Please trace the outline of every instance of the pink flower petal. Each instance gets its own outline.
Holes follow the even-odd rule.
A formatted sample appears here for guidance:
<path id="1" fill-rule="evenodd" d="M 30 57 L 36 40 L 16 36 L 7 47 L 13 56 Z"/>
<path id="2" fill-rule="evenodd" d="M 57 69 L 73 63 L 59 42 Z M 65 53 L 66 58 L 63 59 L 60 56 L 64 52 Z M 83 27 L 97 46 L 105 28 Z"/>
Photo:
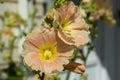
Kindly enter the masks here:
<path id="1" fill-rule="evenodd" d="M 59 63 L 57 63 L 54 61 L 52 62 L 48 62 L 44 63 L 44 69 L 46 74 L 52 73 L 56 73 L 59 72 L 63 70 L 63 65 L 59 65 Z"/>
<path id="2" fill-rule="evenodd" d="M 69 57 L 61 57 L 61 56 L 55 61 L 58 63 L 62 65 L 65 65 L 69 63 Z"/>
<path id="3" fill-rule="evenodd" d="M 73 22 L 68 26 L 72 27 L 73 30 L 88 30 L 89 28 L 87 24 L 85 23 L 84 19 L 80 18 L 82 17 L 77 17 L 74 22 Z"/>
<path id="4" fill-rule="evenodd" d="M 47 43 L 56 44 L 56 31 L 53 29 L 45 29 L 43 37 L 46 44 Z"/>
<path id="5" fill-rule="evenodd" d="M 72 35 L 74 37 L 75 45 L 80 48 L 81 48 L 86 44 L 88 43 L 89 39 L 88 34 L 89 36 L 89 32 L 88 31 L 80 30 L 82 31 L 76 30 L 72 30 L 71 36 Z"/>
<path id="6" fill-rule="evenodd" d="M 43 68 L 42 64 L 44 63 L 40 60 L 40 59 L 39 55 L 37 53 L 33 52 L 30 52 L 32 53 L 27 53 L 29 54 L 25 55 L 24 60 L 26 64 L 34 70 L 39 71 L 37 70 L 41 70 L 42 72 Z"/>
<path id="7" fill-rule="evenodd" d="M 65 15 L 67 19 L 71 18 L 76 12 L 77 11 L 77 7 L 75 6 L 73 2 L 67 2 L 65 5 L 65 7 L 61 7 L 61 9 L 64 11 L 61 13 L 67 13 Z"/>
<path id="8" fill-rule="evenodd" d="M 56 19 L 60 24 L 62 20 L 62 17 L 60 13 L 58 11 L 54 10 L 53 9 L 55 16 Z"/>
<path id="9" fill-rule="evenodd" d="M 29 34 L 28 35 L 26 39 L 23 44 L 24 53 L 26 53 L 24 55 L 30 52 L 37 52 L 39 47 L 43 44 L 44 44 L 44 40 L 42 34 L 43 34 L 42 31 L 38 30 L 36 30 L 34 31 Z"/>
<path id="10" fill-rule="evenodd" d="M 38 52 L 38 48 L 34 46 L 28 41 L 26 40 L 23 45 L 23 56 L 30 52 Z"/>
<path id="11" fill-rule="evenodd" d="M 74 39 L 63 31 L 62 30 L 58 30 L 58 35 L 61 40 L 62 40 L 66 43 L 70 45 L 73 45 L 74 43 L 75 42 L 71 39 Z"/>
<path id="12" fill-rule="evenodd" d="M 56 46 L 57 46 L 57 51 L 58 49 L 59 56 L 65 56 L 63 57 L 68 56 L 70 56 L 68 57 L 72 56 L 73 52 L 73 46 L 69 45 L 65 43 L 67 41 L 63 40 L 62 40 L 58 38 L 57 38 L 57 42 L 58 42 Z M 71 44 L 73 44 L 72 42 Z M 63 36 L 62 37 L 63 39 Z M 65 42 L 64 43 L 64 41 L 65 41 Z M 69 42 L 69 44 L 70 44 L 70 43 Z"/>

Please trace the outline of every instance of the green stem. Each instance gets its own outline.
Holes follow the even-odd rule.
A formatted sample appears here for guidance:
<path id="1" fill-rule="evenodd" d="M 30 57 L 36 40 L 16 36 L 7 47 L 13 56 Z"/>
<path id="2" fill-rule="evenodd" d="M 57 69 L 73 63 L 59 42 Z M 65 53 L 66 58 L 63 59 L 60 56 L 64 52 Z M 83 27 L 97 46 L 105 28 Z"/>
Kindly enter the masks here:
<path id="1" fill-rule="evenodd" d="M 45 76 L 45 74 L 43 72 L 41 76 L 38 72 L 39 78 L 40 80 L 44 80 Z"/>
<path id="2" fill-rule="evenodd" d="M 42 72 L 41 80 L 44 80 L 45 76 L 44 72 L 43 74 Z"/>
<path id="3" fill-rule="evenodd" d="M 81 74 L 80 80 L 83 80 L 83 74 Z"/>
<path id="4" fill-rule="evenodd" d="M 75 47 L 74 51 L 73 55 L 74 53 L 74 57 L 71 61 L 75 62 L 74 61 L 76 60 L 78 51 L 80 50 L 76 48 Z M 67 73 L 66 80 L 70 80 L 69 79 L 71 72 L 69 70 Z"/>
<path id="5" fill-rule="evenodd" d="M 70 74 L 72 72 L 68 71 L 67 73 L 66 80 L 69 80 Z"/>

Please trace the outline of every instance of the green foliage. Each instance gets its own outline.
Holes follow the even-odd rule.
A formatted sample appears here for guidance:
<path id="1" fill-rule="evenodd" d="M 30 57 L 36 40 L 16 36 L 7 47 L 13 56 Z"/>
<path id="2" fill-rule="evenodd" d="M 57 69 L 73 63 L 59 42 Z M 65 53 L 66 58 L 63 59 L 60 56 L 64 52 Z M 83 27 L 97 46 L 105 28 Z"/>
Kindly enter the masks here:
<path id="1" fill-rule="evenodd" d="M 4 20 L 4 16 L 1 16 L 0 14 L 0 18 L 3 22 Z"/>
<path id="2" fill-rule="evenodd" d="M 48 80 L 61 80 L 58 74 L 54 75 Z"/>
<path id="3" fill-rule="evenodd" d="M 8 74 L 7 80 L 13 80 L 11 79 L 15 80 L 13 79 L 17 80 L 18 77 L 18 80 L 22 79 L 20 80 L 22 80 L 24 74 L 21 68 L 15 63 L 11 61 L 9 64 L 9 67 L 3 70 L 5 72 Z"/>
<path id="4" fill-rule="evenodd" d="M 7 60 L 11 57 L 11 53 L 4 53 L 7 55 L 3 56 L 2 60 L 3 58 L 3 60 Z"/>
<path id="5" fill-rule="evenodd" d="M 24 78 L 18 77 L 10 76 L 5 80 L 22 80 Z"/>
<path id="6" fill-rule="evenodd" d="M 83 3 L 81 3 L 82 8 L 86 10 L 88 12 L 92 13 L 96 11 L 96 9 L 93 4 Z"/>
<path id="7" fill-rule="evenodd" d="M 7 10 L 4 11 L 4 16 L 7 17 L 10 15 L 10 12 Z"/>
<path id="8" fill-rule="evenodd" d="M 88 74 L 82 74 L 81 79 L 79 80 L 88 80 Z"/>
<path id="9" fill-rule="evenodd" d="M 66 0 L 55 0 L 54 2 L 54 6 L 55 8 L 59 8 L 63 3 L 65 3 Z"/>
<path id="10" fill-rule="evenodd" d="M 0 0 L 0 3 L 4 3 L 4 0 Z"/>

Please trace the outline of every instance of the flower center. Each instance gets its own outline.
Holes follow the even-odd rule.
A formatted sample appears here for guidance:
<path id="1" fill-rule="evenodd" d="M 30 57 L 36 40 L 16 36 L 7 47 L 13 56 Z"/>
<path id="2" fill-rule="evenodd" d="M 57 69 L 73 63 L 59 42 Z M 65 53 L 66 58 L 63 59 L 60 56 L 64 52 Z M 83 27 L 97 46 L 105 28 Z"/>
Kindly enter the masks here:
<path id="1" fill-rule="evenodd" d="M 45 61 L 49 61 L 53 60 L 58 56 L 57 49 L 53 44 L 46 44 L 42 46 L 39 48 L 39 55 L 41 60 Z"/>
<path id="2" fill-rule="evenodd" d="M 52 52 L 49 50 L 45 50 L 44 55 L 45 59 L 48 60 L 49 60 L 52 55 Z"/>
<path id="3" fill-rule="evenodd" d="M 66 19 L 64 19 L 61 23 L 61 25 L 64 31 L 68 34 L 70 34 L 71 33 L 72 27 L 69 26 L 70 24 L 72 22 Z"/>
<path id="4" fill-rule="evenodd" d="M 68 34 L 70 34 L 72 29 L 71 27 L 67 26 L 62 29 Z"/>

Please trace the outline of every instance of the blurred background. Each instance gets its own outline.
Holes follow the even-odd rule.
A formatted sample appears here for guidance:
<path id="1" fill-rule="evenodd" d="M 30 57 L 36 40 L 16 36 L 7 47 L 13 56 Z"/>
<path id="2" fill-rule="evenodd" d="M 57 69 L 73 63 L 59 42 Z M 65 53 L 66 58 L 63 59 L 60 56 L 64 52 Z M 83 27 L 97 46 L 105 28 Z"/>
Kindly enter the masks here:
<path id="1" fill-rule="evenodd" d="M 32 80 L 32 74 L 24 65 L 21 54 L 22 54 L 22 44 L 24 40 L 26 35 L 34 29 L 40 26 L 41 21 L 42 21 L 45 14 L 48 9 L 53 5 L 52 0 L 0 0 L 1 4 L 0 2 L 0 80 Z M 120 75 L 119 77 L 120 71 L 120 1 L 118 0 L 108 0 L 110 3 L 112 7 L 111 8 L 112 13 L 113 11 L 113 16 L 116 21 L 116 23 L 115 24 L 113 20 L 114 25 L 108 25 L 102 20 L 98 19 L 97 22 L 98 27 L 97 28 L 97 38 L 93 41 L 95 48 L 95 50 L 91 52 L 88 58 L 87 63 L 87 67 L 86 72 L 88 75 L 88 80 L 120 80 Z M 71 73 L 70 80 L 79 80 L 80 75 L 79 74 Z M 60 74 L 61 80 L 65 80 L 65 78 L 66 76 L 65 71 Z M 73 0 L 75 4 L 80 5 L 78 4 L 80 0 Z M 106 0 L 100 0 L 102 1 L 101 6 L 103 5 L 107 5 L 108 4 L 104 4 Z M 86 48 L 84 48 L 84 51 L 86 51 Z M 78 61 L 79 63 L 79 59 L 75 61 Z M 109 9 L 108 7 L 105 9 Z M 91 0 L 87 0 L 89 1 Z"/>

